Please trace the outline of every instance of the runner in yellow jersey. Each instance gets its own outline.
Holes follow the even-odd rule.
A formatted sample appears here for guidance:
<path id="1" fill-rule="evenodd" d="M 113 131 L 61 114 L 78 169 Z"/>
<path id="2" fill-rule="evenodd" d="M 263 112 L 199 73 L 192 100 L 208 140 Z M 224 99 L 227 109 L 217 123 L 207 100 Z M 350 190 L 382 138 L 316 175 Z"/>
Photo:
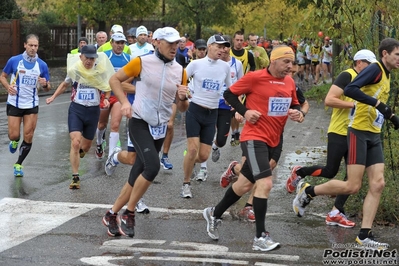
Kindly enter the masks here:
<path id="1" fill-rule="evenodd" d="M 287 180 L 286 184 L 286 188 L 289 193 L 294 192 L 299 181 L 307 176 L 316 176 L 325 177 L 331 179 L 335 177 L 338 171 L 343 157 L 346 161 L 348 152 L 346 136 L 350 117 L 350 112 L 353 105 L 353 99 L 349 98 L 344 95 L 344 88 L 364 69 L 370 64 L 377 61 L 374 53 L 369 50 L 364 49 L 357 52 L 354 57 L 354 67 L 344 71 L 336 78 L 327 95 L 325 101 L 325 105 L 333 108 L 332 114 L 328 131 L 327 158 L 327 162 L 325 166 L 317 165 L 306 167 L 294 166 L 292 170 L 291 175 Z M 326 221 L 326 225 L 337 225 L 346 228 L 354 227 L 355 223 L 346 218 L 344 209 L 344 205 L 349 195 L 337 195 L 334 206 L 332 211 L 327 214 Z"/>
<path id="2" fill-rule="evenodd" d="M 293 211 L 300 217 L 304 215 L 305 208 L 316 195 L 356 194 L 361 187 L 363 176 L 366 169 L 369 185 L 369 189 L 363 203 L 363 214 L 360 232 L 355 240 L 359 248 L 378 250 L 384 250 L 389 248 L 389 244 L 378 242 L 374 239 L 371 229 L 385 183 L 384 178 L 384 159 L 380 134 L 384 120 L 389 119 L 393 124 L 395 129 L 399 129 L 399 119 L 385 103 L 388 99 L 390 88 L 390 71 L 399 68 L 399 41 L 391 38 L 386 38 L 380 44 L 378 49 L 380 61 L 373 63 L 359 74 L 344 90 L 344 94 L 354 99 L 354 105 L 351 112 L 351 118 L 348 127 L 348 162 L 347 171 L 348 181 L 332 180 L 317 186 L 311 186 L 307 183 L 299 182 L 297 190 L 297 195 L 293 202 Z"/>

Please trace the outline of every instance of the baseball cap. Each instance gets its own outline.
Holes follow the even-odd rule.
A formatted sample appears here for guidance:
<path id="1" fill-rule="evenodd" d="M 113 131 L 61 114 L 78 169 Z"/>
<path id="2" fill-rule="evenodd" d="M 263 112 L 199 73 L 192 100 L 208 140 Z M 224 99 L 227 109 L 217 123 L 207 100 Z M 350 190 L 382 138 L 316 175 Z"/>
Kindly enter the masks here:
<path id="1" fill-rule="evenodd" d="M 136 30 L 136 37 L 137 37 L 141 34 L 149 35 L 148 34 L 148 32 L 146 27 L 144 26 L 139 26 Z"/>
<path id="2" fill-rule="evenodd" d="M 86 45 L 81 48 L 81 54 L 86 56 L 88 58 L 97 58 L 98 56 L 96 47 L 93 45 Z"/>
<path id="3" fill-rule="evenodd" d="M 121 33 L 117 32 L 119 33 L 115 33 L 111 35 L 111 39 L 115 41 L 125 41 L 125 42 L 127 41 L 125 35 Z"/>
<path id="4" fill-rule="evenodd" d="M 203 39 L 199 39 L 195 41 L 195 45 L 194 43 L 196 49 L 207 48 L 207 44 L 205 40 Z"/>
<path id="5" fill-rule="evenodd" d="M 123 27 L 120 25 L 116 24 L 111 27 L 111 31 L 112 33 L 116 33 L 118 32 L 123 33 L 124 31 L 123 32 Z"/>
<path id="6" fill-rule="evenodd" d="M 363 50 L 359 50 L 354 56 L 354 61 L 361 60 L 365 60 L 371 63 L 377 62 L 376 56 L 375 55 L 372 51 L 365 49 L 361 49 Z"/>
<path id="7" fill-rule="evenodd" d="M 230 42 L 229 42 L 222 37 L 223 36 L 218 35 L 214 35 L 210 37 L 207 42 L 207 45 L 210 45 L 214 43 L 221 44 L 225 45 L 226 47 L 230 47 Z"/>
<path id="8" fill-rule="evenodd" d="M 156 30 L 153 35 L 153 39 L 162 40 L 164 40 L 170 43 L 173 43 L 177 41 L 180 41 L 181 39 L 179 32 L 175 29 L 171 27 L 165 27 Z"/>
<path id="9" fill-rule="evenodd" d="M 85 37 L 80 37 L 78 41 L 80 43 L 82 41 L 86 42 L 87 45 L 89 42 L 87 38 Z"/>
<path id="10" fill-rule="evenodd" d="M 131 36 L 136 37 L 136 34 L 135 36 L 137 28 L 135 27 L 133 27 L 131 28 L 127 31 L 126 36 Z"/>

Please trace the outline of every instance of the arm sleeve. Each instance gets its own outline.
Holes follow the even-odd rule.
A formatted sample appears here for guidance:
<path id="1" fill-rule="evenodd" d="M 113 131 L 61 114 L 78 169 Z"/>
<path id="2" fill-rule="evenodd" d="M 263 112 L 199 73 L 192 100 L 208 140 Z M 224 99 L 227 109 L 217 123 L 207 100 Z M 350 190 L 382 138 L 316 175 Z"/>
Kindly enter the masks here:
<path id="1" fill-rule="evenodd" d="M 306 99 L 302 91 L 299 87 L 296 87 L 296 93 L 299 104 L 302 105 L 306 100 Z"/>
<path id="2" fill-rule="evenodd" d="M 240 114 L 243 116 L 245 116 L 245 112 L 248 110 L 240 101 L 237 95 L 233 94 L 230 90 L 229 88 L 224 92 L 223 96 L 226 101 Z"/>
<path id="3" fill-rule="evenodd" d="M 345 95 L 357 101 L 368 105 L 375 106 L 378 100 L 364 93 L 361 88 L 367 85 L 374 84 L 378 83 L 381 79 L 383 73 L 378 64 L 374 63 L 367 67 L 350 83 L 345 87 L 344 92 Z"/>

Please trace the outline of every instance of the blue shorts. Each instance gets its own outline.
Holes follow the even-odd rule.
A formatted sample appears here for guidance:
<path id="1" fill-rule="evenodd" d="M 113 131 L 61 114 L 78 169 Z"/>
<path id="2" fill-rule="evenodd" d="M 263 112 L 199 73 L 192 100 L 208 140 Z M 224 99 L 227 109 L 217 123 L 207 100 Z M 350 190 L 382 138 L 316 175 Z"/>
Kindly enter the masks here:
<path id="1" fill-rule="evenodd" d="M 75 102 L 71 102 L 68 112 L 68 123 L 69 133 L 78 131 L 81 132 L 83 137 L 89 140 L 93 140 L 96 132 L 100 114 L 100 106 L 91 106 L 87 107 L 76 103 Z"/>

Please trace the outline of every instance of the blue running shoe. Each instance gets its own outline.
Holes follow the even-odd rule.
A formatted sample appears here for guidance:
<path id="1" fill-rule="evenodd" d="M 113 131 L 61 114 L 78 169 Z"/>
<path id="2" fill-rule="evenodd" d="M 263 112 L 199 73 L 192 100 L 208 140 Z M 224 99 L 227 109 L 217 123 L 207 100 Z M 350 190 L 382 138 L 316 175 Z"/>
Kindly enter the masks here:
<path id="1" fill-rule="evenodd" d="M 9 150 L 11 153 L 15 153 L 18 147 L 19 141 L 10 141 L 9 146 Z"/>
<path id="2" fill-rule="evenodd" d="M 171 163 L 170 162 L 168 157 L 165 156 L 161 158 L 160 163 L 163 167 L 165 170 L 169 170 L 173 169 L 173 164 Z"/>
<path id="3" fill-rule="evenodd" d="M 19 164 L 14 164 L 14 176 L 17 177 L 23 177 L 23 175 L 24 175 L 22 170 L 23 166 Z"/>

